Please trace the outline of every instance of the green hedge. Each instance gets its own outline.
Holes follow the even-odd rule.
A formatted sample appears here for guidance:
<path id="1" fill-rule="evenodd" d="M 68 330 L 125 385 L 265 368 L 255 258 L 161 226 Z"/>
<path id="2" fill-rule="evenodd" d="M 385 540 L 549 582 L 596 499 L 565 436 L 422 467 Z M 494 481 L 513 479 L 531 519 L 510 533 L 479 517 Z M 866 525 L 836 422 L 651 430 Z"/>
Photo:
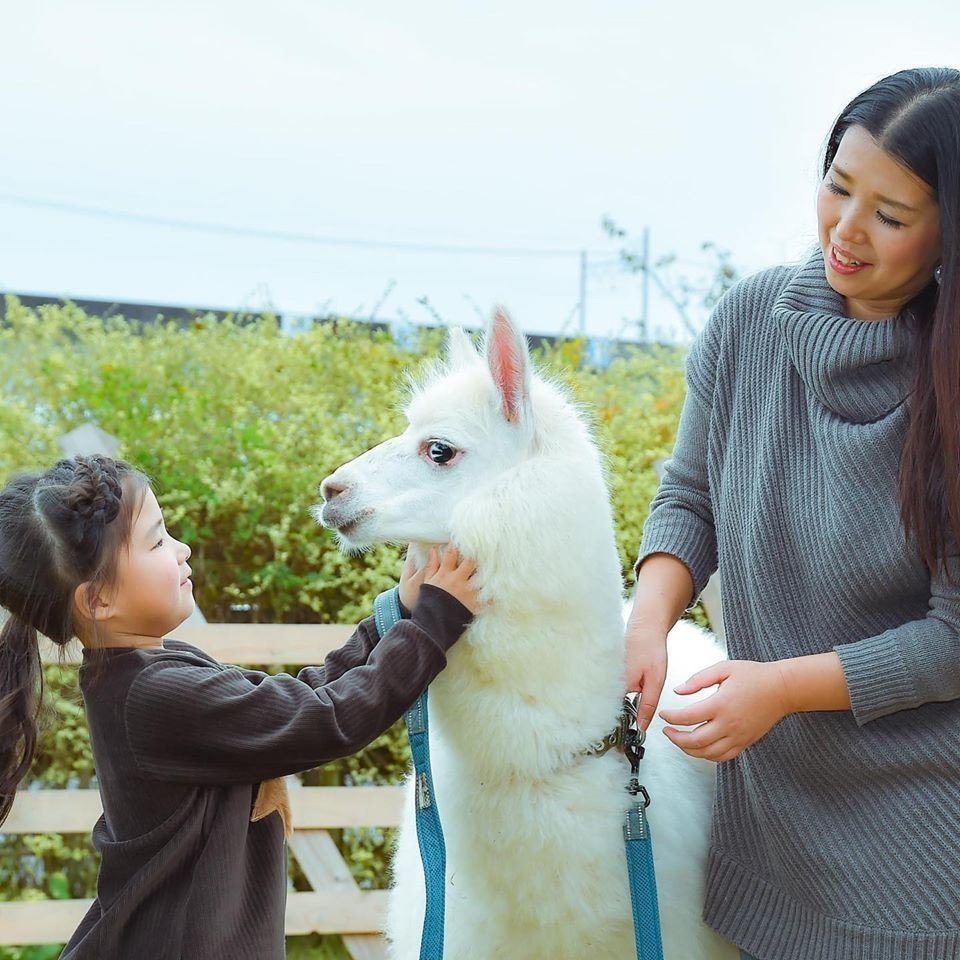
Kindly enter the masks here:
<path id="1" fill-rule="evenodd" d="M 294 336 L 285 335 L 271 316 L 249 324 L 203 317 L 185 326 L 171 322 L 141 325 L 89 317 L 73 305 L 52 305 L 32 311 L 8 297 L 5 321 L 0 321 L 0 481 L 16 470 L 46 467 L 60 455 L 56 437 L 90 420 L 121 440 L 120 453 L 152 476 L 170 529 L 191 545 L 197 602 L 210 621 L 354 623 L 368 614 L 374 595 L 396 581 L 401 551 L 383 546 L 358 558 L 344 557 L 309 515 L 320 479 L 339 464 L 402 428 L 398 406 L 405 372 L 438 351 L 441 333 L 423 330 L 414 346 L 398 346 L 388 333 L 355 323 L 322 324 Z M 670 453 L 683 394 L 681 353 L 667 348 L 636 350 L 602 370 L 582 365 L 582 343 L 572 341 L 541 351 L 538 360 L 592 412 L 599 441 L 608 457 L 624 577 L 629 580 L 641 526 L 657 484 L 653 461 Z M 86 836 L 39 835 L 0 838 L 1 899 L 94 896 L 97 865 Z M 74 670 L 46 669 L 47 706 L 39 750 L 28 785 L 44 787 L 89 787 L 94 769 Z M 395 781 L 407 765 L 406 743 L 399 725 L 358 755 L 302 775 L 307 784 Z M 346 831 L 338 838 L 361 885 L 382 885 L 386 838 L 378 830 Z M 0 960 L 42 960 L 43 950 L 0 950 Z M 291 879 L 297 888 L 309 889 L 294 867 Z M 234 613 L 236 604 L 249 605 L 249 612 Z"/>

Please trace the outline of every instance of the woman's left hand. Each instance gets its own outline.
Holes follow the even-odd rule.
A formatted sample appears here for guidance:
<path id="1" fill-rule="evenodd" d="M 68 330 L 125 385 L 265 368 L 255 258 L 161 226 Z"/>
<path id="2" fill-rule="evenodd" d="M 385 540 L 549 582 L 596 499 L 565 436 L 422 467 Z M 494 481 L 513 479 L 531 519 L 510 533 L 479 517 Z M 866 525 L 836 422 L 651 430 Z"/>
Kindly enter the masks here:
<path id="1" fill-rule="evenodd" d="M 790 712 L 787 686 L 779 663 L 734 660 L 719 662 L 697 673 L 675 689 L 680 695 L 688 695 L 705 688 L 719 684 L 718 690 L 707 698 L 682 708 L 662 710 L 659 715 L 666 723 L 686 726 L 698 725 L 693 730 L 678 730 L 671 727 L 664 727 L 664 734 L 688 755 L 718 762 L 730 760 L 762 737 Z"/>

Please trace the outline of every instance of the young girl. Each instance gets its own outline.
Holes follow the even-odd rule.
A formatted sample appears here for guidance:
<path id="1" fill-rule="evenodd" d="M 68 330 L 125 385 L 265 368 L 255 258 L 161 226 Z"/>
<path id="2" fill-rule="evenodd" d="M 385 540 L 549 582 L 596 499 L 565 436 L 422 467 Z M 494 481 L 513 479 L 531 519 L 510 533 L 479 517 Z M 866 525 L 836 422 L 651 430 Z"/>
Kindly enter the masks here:
<path id="1" fill-rule="evenodd" d="M 677 689 L 684 694 L 719 683 L 718 691 L 692 706 L 661 713 L 666 722 L 695 730 L 666 729 L 669 739 L 690 755 L 717 761 L 717 793 L 707 880 L 706 922 L 756 960 L 958 960 L 960 956 L 960 515 L 960 71 L 910 69 L 882 79 L 851 101 L 830 131 L 817 203 L 818 246 L 801 264 L 769 268 L 740 282 L 722 299 L 688 357 L 688 390 L 674 451 L 643 533 L 635 604 L 628 636 L 628 683 L 642 690 L 641 717 L 651 719 L 664 681 L 666 632 L 718 566 L 723 580 L 723 612 L 731 660 L 697 674 Z"/>
<path id="2" fill-rule="evenodd" d="M 406 562 L 399 588 L 404 619 L 380 638 L 371 617 L 321 666 L 276 676 L 222 664 L 188 643 L 166 638 L 193 610 L 189 547 L 170 536 L 147 479 L 127 463 L 97 456 L 61 460 L 47 472 L 17 475 L 0 492 L 0 603 L 10 614 L 0 632 L 0 826 L 10 811 L 16 787 L 29 770 L 37 739 L 38 631 L 62 646 L 77 636 L 84 647 L 79 675 L 104 813 L 93 828 L 92 841 L 101 858 L 96 899 L 61 955 L 64 960 L 269 960 L 285 957 L 284 927 L 287 875 L 284 836 L 289 830 L 282 776 L 309 769 L 362 748 L 394 723 L 444 667 L 447 652 L 477 611 L 473 564 L 448 547 L 441 561 L 435 548 L 421 570 Z"/>

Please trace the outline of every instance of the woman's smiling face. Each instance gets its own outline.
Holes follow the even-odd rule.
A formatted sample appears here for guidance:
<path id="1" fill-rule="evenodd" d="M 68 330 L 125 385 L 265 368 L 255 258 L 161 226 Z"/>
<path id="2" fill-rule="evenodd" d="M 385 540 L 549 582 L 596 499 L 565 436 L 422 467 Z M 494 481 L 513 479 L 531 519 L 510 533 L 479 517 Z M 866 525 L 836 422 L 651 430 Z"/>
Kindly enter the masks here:
<path id="1" fill-rule="evenodd" d="M 893 316 L 929 283 L 940 260 L 941 247 L 937 201 L 929 186 L 882 149 L 862 126 L 852 126 L 844 133 L 831 166 L 819 188 L 817 207 L 819 238 L 826 265 L 826 277 L 832 288 L 845 297 L 848 315 L 857 319 L 876 320 Z"/>

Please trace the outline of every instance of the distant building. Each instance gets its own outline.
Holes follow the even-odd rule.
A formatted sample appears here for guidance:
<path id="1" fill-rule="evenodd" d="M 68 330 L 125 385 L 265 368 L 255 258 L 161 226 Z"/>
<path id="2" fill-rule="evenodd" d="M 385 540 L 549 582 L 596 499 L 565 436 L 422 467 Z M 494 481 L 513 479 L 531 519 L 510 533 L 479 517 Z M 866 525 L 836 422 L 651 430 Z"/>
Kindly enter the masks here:
<path id="1" fill-rule="evenodd" d="M 22 293 L 15 291 L 0 291 L 0 320 L 6 315 L 5 295 L 15 296 L 23 305 L 31 309 L 48 304 L 72 303 L 89 315 L 102 317 L 121 316 L 125 319 L 146 324 L 157 322 L 158 318 L 176 321 L 186 326 L 198 317 L 211 314 L 221 318 L 231 317 L 248 322 L 263 315 L 242 311 L 228 311 L 221 309 L 153 304 L 149 303 L 66 297 L 51 295 Z"/>
<path id="2" fill-rule="evenodd" d="M 14 291 L 0 291 L 0 324 L 4 319 L 6 311 L 5 295 L 13 295 L 25 306 L 32 309 L 49 304 L 72 303 L 89 315 L 104 317 L 118 316 L 141 324 L 155 324 L 159 319 L 176 322 L 186 327 L 202 316 L 212 315 L 220 319 L 232 318 L 235 322 L 250 323 L 260 318 L 265 314 L 202 307 L 82 298 L 67 298 L 51 295 L 21 293 Z M 411 325 L 359 318 L 355 320 L 337 315 L 325 315 L 311 316 L 293 312 L 287 318 L 283 313 L 265 313 L 275 319 L 282 329 L 301 330 L 310 324 L 334 324 L 347 320 L 367 325 L 374 329 L 391 331 L 398 343 L 409 344 L 410 336 L 415 328 Z M 583 357 L 587 365 L 604 368 L 615 358 L 649 346 L 632 341 L 622 341 L 604 337 L 590 337 Z M 571 338 L 528 333 L 527 340 L 532 349 L 542 346 L 551 346 Z"/>

